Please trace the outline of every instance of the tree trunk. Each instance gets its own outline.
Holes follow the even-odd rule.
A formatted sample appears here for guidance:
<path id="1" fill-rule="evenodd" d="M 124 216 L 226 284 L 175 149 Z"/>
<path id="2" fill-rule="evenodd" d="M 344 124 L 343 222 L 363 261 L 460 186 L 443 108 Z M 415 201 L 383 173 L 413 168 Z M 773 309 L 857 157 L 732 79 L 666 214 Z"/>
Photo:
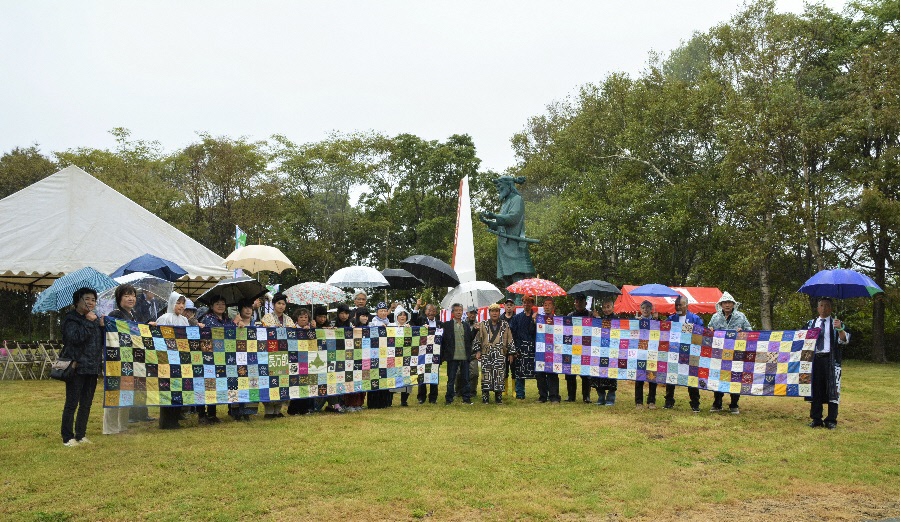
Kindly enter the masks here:
<path id="1" fill-rule="evenodd" d="M 877 294 L 873 301 L 872 344 L 870 354 L 871 361 L 879 363 L 887 363 L 885 352 L 885 293 Z M 888 239 L 882 229 L 880 229 L 881 234 L 878 240 L 878 246 L 875 258 L 875 281 L 881 288 L 885 289 L 885 277 L 888 248 Z"/>
<path id="2" fill-rule="evenodd" d="M 770 279 L 767 261 L 768 260 L 764 259 L 759 270 L 760 296 L 760 308 L 761 330 L 771 330 L 772 326 L 772 322 L 770 305 L 771 297 Z"/>

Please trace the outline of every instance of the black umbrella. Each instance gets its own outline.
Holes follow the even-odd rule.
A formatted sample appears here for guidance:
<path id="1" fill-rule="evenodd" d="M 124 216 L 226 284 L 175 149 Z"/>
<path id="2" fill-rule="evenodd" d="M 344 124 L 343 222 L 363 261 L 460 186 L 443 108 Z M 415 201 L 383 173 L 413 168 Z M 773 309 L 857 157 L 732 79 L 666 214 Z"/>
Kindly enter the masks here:
<path id="1" fill-rule="evenodd" d="M 608 282 L 600 280 L 586 280 L 574 285 L 568 292 L 569 295 L 573 295 L 578 294 L 595 298 L 600 298 L 612 295 L 620 295 L 621 291 L 615 286 Z"/>
<path id="2" fill-rule="evenodd" d="M 460 284 L 459 277 L 452 267 L 446 263 L 434 257 L 425 255 L 413 255 L 399 262 L 403 268 L 419 279 L 428 287 L 455 287 Z"/>
<path id="3" fill-rule="evenodd" d="M 197 302 L 211 305 L 213 297 L 220 296 L 224 298 L 227 306 L 232 306 L 237 304 L 243 299 L 253 300 L 264 295 L 268 291 L 260 282 L 252 278 L 245 276 L 237 278 L 228 279 L 221 281 L 197 298 Z"/>
<path id="4" fill-rule="evenodd" d="M 389 283 L 389 288 L 397 290 L 406 290 L 423 287 L 425 285 L 422 281 L 406 270 L 402 269 L 384 269 L 381 273 Z"/>

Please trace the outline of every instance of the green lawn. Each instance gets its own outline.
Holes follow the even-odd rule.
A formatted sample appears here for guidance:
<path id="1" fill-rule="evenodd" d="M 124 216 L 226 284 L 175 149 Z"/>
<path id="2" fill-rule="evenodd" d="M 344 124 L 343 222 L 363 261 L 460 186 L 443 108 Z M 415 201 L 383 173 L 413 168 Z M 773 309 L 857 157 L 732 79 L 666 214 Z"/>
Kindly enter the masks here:
<path id="1" fill-rule="evenodd" d="M 702 393 L 702 414 L 690 413 L 685 388 L 678 388 L 675 410 L 635 410 L 631 382 L 622 381 L 614 409 L 580 403 L 555 405 L 537 403 L 533 380 L 526 401 L 507 400 L 505 405 L 417 405 L 351 414 L 325 414 L 237 424 L 227 419 L 217 426 L 198 427 L 193 417 L 181 431 L 159 431 L 154 424 L 135 424 L 127 435 L 101 436 L 101 393 L 97 393 L 88 434 L 94 445 L 64 448 L 58 435 L 64 388 L 59 382 L 0 382 L 0 460 L 4 474 L 0 490 L 0 518 L 20 520 L 235 520 L 430 520 L 735 519 L 742 518 L 859 520 L 899 515 L 899 367 L 850 362 L 845 367 L 838 431 L 806 428 L 808 405 L 800 399 L 742 397 L 742 415 L 707 414 L 712 394 Z"/>

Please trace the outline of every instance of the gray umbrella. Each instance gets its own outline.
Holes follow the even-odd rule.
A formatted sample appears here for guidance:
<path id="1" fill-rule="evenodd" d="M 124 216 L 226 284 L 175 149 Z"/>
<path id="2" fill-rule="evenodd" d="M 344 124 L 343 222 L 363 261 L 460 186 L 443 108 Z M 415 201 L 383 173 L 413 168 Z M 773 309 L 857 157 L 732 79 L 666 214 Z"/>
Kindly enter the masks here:
<path id="1" fill-rule="evenodd" d="M 227 306 L 232 306 L 237 304 L 243 300 L 253 300 L 266 294 L 267 290 L 260 282 L 244 275 L 243 277 L 228 279 L 221 281 L 197 298 L 197 302 L 211 305 L 213 297 L 220 296 L 224 298 Z"/>
<path id="2" fill-rule="evenodd" d="M 381 272 L 390 285 L 389 288 L 396 290 L 407 290 L 417 288 L 424 286 L 423 282 L 405 269 L 386 269 Z"/>
<path id="3" fill-rule="evenodd" d="M 433 287 L 455 287 L 459 285 L 460 281 L 458 275 L 452 267 L 446 263 L 434 257 L 425 255 L 413 255 L 399 262 L 403 268 L 425 283 L 426 286 Z"/>
<path id="4" fill-rule="evenodd" d="M 608 282 L 600 280 L 586 280 L 574 285 L 568 292 L 569 296 L 578 294 L 595 298 L 601 298 L 613 295 L 620 295 L 621 291 L 615 286 Z"/>

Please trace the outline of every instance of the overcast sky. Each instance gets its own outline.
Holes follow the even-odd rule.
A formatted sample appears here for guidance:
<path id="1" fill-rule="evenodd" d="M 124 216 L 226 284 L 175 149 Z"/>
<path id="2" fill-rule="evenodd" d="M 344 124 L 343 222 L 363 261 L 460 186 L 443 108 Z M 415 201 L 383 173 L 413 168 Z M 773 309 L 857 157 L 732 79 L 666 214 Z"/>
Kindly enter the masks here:
<path id="1" fill-rule="evenodd" d="M 319 141 L 331 132 L 378 131 L 392 135 L 404 132 L 440 141 L 457 132 L 472 135 L 484 167 L 501 171 L 515 163 L 509 138 L 550 103 L 573 94 L 580 84 L 599 81 L 612 72 L 640 73 L 651 51 L 666 53 L 697 32 L 729 19 L 742 5 L 736 0 L 511 2 L 458 1 L 278 2 L 49 2 L 0 0 L 0 153 L 37 143 L 45 153 L 80 146 L 112 148 L 115 142 L 107 131 L 120 126 L 131 130 L 134 138 L 160 141 L 168 151 L 194 142 L 198 132 L 263 140 L 278 132 L 297 142 Z M 778 0 L 779 10 L 801 12 L 801 0 Z M 839 11 L 844 2 L 830 0 L 825 4 Z"/>

